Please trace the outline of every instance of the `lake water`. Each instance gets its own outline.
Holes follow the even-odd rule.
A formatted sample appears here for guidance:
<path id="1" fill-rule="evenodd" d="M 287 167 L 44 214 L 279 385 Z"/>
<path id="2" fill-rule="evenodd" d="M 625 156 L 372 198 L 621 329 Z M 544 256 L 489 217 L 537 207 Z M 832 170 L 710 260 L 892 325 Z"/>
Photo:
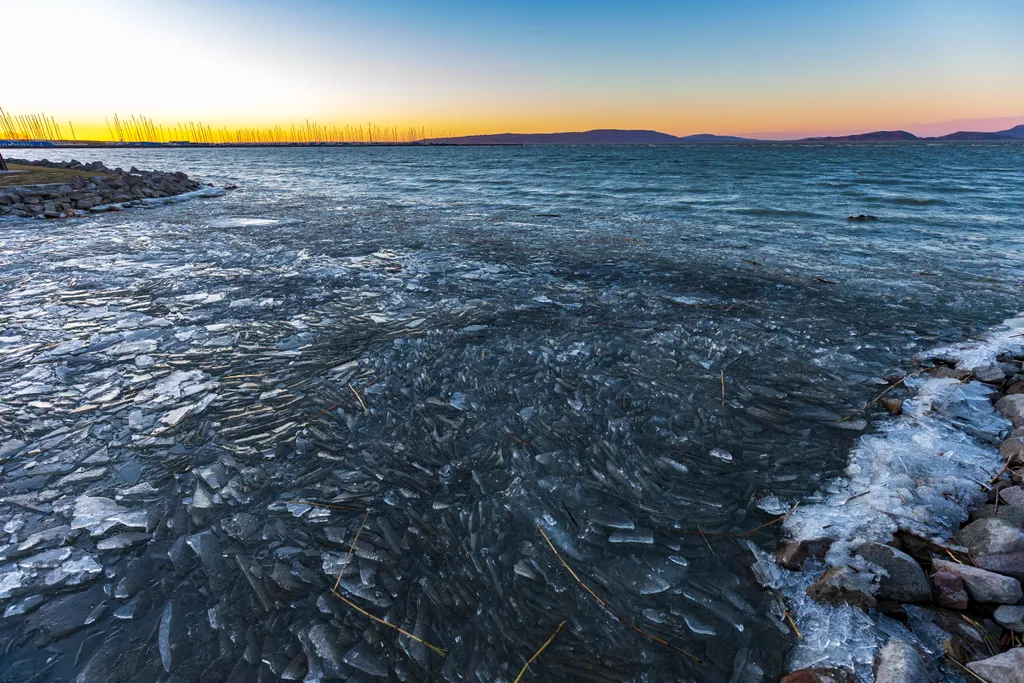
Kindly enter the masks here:
<path id="1" fill-rule="evenodd" d="M 569 622 L 523 680 L 620 681 L 775 681 L 794 638 L 750 572 L 751 553 L 735 536 L 768 524 L 842 472 L 857 436 L 871 432 L 875 411 L 839 423 L 879 393 L 883 376 L 903 371 L 916 351 L 975 336 L 1019 309 L 1024 270 L 1024 144 L 796 145 L 759 146 L 97 150 L 17 150 L 8 155 L 183 171 L 204 182 L 241 187 L 224 197 L 61 221 L 0 221 L 0 454 L 3 533 L 0 539 L 0 680 L 291 680 L 510 681 L 563 620 Z M 615 614 L 703 662 L 628 629 L 579 586 L 540 533 Z M 448 652 L 444 657 L 364 615 L 330 592 L 344 566 L 337 592 L 358 607 Z M 744 536 L 766 550 L 776 542 L 778 524 Z"/>

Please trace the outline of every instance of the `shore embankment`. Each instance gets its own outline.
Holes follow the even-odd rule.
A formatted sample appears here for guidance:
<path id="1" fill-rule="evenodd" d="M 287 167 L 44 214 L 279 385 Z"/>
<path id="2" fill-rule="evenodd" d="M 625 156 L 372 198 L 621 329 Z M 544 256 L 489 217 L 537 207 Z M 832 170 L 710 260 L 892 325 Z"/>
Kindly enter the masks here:
<path id="1" fill-rule="evenodd" d="M 174 201 L 187 195 L 202 196 L 216 196 L 224 192 L 220 189 L 202 185 L 181 172 L 143 171 L 133 167 L 128 171 L 118 168 L 110 169 L 100 162 L 84 164 L 74 160 L 66 162 L 34 161 L 7 158 L 11 172 L 1 177 L 5 182 L 0 187 L 0 217 L 7 216 L 23 218 L 68 218 L 90 213 L 121 210 L 129 207 Z"/>
<path id="2" fill-rule="evenodd" d="M 889 378 L 890 385 L 869 407 L 883 406 L 891 414 L 856 445 L 845 475 L 784 519 L 785 539 L 773 558 L 754 548 L 758 578 L 780 596 L 780 622 L 789 624 L 797 638 L 785 683 L 870 680 L 880 683 L 966 679 L 1000 683 L 1015 683 L 1024 669 L 1024 482 L 1024 318 L 1017 317 L 989 332 L 986 339 L 919 354 L 906 376 Z"/>

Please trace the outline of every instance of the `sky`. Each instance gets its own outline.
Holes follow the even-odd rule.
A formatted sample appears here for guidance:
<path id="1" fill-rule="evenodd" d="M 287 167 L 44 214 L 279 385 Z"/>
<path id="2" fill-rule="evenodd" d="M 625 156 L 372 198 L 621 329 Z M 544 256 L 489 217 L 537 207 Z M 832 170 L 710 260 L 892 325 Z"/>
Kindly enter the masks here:
<path id="1" fill-rule="evenodd" d="M 366 124 L 460 135 L 503 132 L 541 132 L 617 128 L 653 129 L 675 134 L 712 133 L 778 138 L 897 129 L 932 135 L 963 129 L 1000 130 L 1024 122 L 1024 3 L 1019 0 L 886 0 L 768 1 L 758 0 L 562 0 L 378 0 L 200 1 L 194 0 L 3 0 L 2 46 L 14 71 L 43 77 L 0 88 L 0 106 L 9 114 L 47 113 L 59 122 L 73 121 L 77 137 L 108 138 L 104 117 L 144 114 L 159 123 L 189 120 L 225 127 L 288 125 L 311 119 L 326 125 Z"/>

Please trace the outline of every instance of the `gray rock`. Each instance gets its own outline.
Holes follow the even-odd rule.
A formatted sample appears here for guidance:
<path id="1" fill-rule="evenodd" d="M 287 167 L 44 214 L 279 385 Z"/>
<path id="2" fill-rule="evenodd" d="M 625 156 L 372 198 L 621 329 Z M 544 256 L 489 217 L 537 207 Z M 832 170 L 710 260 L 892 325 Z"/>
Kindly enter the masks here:
<path id="1" fill-rule="evenodd" d="M 995 405 L 996 409 L 1013 424 L 1014 428 L 1024 426 L 1024 394 L 1014 394 L 1002 397 Z"/>
<path id="2" fill-rule="evenodd" d="M 947 572 L 936 572 L 932 577 L 935 593 L 936 602 L 940 605 L 949 609 L 964 610 L 969 606 L 969 597 L 962 578 L 958 575 Z"/>
<path id="3" fill-rule="evenodd" d="M 1010 524 L 996 517 L 991 517 L 973 522 L 964 527 L 955 536 L 956 541 L 969 549 L 972 555 L 991 554 L 1000 554 L 1024 551 L 1024 532 Z"/>
<path id="4" fill-rule="evenodd" d="M 1006 375 L 1003 369 L 999 365 L 993 364 L 992 365 L 980 366 L 972 369 L 971 371 L 975 378 L 982 382 L 990 384 L 1000 384 L 1006 379 Z"/>
<path id="5" fill-rule="evenodd" d="M 933 563 L 933 569 L 958 575 L 962 578 L 971 598 L 979 602 L 987 602 L 1003 604 L 1014 604 L 1024 597 L 1020 583 L 1017 579 L 999 574 L 980 568 L 963 565 L 953 562 L 936 559 Z"/>
<path id="6" fill-rule="evenodd" d="M 1024 606 L 1016 606 L 1002 605 L 996 609 L 993 616 L 996 621 L 1007 629 L 1020 633 L 1024 633 Z"/>
<path id="7" fill-rule="evenodd" d="M 978 555 L 973 558 L 977 566 L 999 574 L 1009 576 L 1024 581 L 1024 552 L 1019 552 L 999 554 Z"/>
<path id="8" fill-rule="evenodd" d="M 929 680 L 925 663 L 916 649 L 904 641 L 893 639 L 877 653 L 875 660 L 875 683 L 923 683 Z"/>
<path id="9" fill-rule="evenodd" d="M 1009 505 L 1020 508 L 1024 508 L 1024 489 L 1020 486 L 1013 486 L 1000 491 L 1000 498 Z"/>
<path id="10" fill-rule="evenodd" d="M 896 600 L 900 602 L 921 602 L 931 599 L 931 588 L 926 573 L 914 559 L 905 553 L 890 546 L 878 543 L 868 542 L 858 547 L 856 554 L 885 570 L 888 575 L 880 578 L 877 594 L 879 598 Z"/>
<path id="11" fill-rule="evenodd" d="M 1020 508 L 1007 505 L 983 505 L 972 512 L 972 519 L 976 520 L 988 518 L 992 517 L 997 518 L 1019 529 L 1024 530 L 1024 508 Z"/>
<path id="12" fill-rule="evenodd" d="M 956 540 L 970 550 L 973 560 L 978 567 L 1024 580 L 1024 531 L 997 517 L 991 517 L 973 522 L 965 527 L 956 535 Z"/>
<path id="13" fill-rule="evenodd" d="M 968 663 L 966 667 L 990 683 L 1024 683 L 1024 648 L 1016 648 L 989 658 Z"/>
<path id="14" fill-rule="evenodd" d="M 1009 461 L 1012 467 L 1024 462 L 1024 436 L 1020 435 L 1012 434 L 999 445 L 999 451 L 1003 458 Z M 1021 387 L 1020 394 L 1024 394 L 1024 382 L 1019 385 L 1015 385 Z"/>
<path id="15" fill-rule="evenodd" d="M 870 575 L 856 572 L 848 566 L 830 568 L 813 584 L 806 589 L 807 595 L 820 602 L 834 604 L 850 604 L 866 610 L 874 607 L 877 601 L 873 593 L 873 586 Z"/>

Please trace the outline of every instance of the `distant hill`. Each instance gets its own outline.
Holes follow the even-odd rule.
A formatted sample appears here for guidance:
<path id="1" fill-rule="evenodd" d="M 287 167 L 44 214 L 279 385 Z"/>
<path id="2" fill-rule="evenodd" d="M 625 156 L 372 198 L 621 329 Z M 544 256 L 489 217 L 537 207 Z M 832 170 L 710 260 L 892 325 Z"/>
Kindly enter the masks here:
<path id="1" fill-rule="evenodd" d="M 878 131 L 852 135 L 805 138 L 804 141 L 834 141 L 838 142 L 855 141 L 908 141 L 919 140 L 918 136 L 906 131 L 899 130 L 895 131 Z"/>
<path id="2" fill-rule="evenodd" d="M 1000 132 L 985 132 L 959 131 L 948 135 L 927 139 L 944 140 L 1002 140 L 1013 139 L 1013 137 Z"/>
<path id="3" fill-rule="evenodd" d="M 757 143 L 770 141 L 739 137 L 708 134 L 698 134 L 679 137 L 652 130 L 600 129 L 580 132 L 538 133 L 508 133 L 438 138 L 422 140 L 421 144 L 454 145 L 575 145 L 598 144 L 696 144 L 719 143 Z M 1008 130 L 996 132 L 982 132 L 962 131 L 939 137 L 920 137 L 903 130 L 870 132 L 850 135 L 804 138 L 795 142 L 886 142 L 942 140 L 946 141 L 975 140 L 1007 141 L 1024 140 L 1024 123 Z"/>
<path id="4" fill-rule="evenodd" d="M 429 144 L 468 145 L 531 145 L 554 144 L 673 144 L 723 142 L 756 142 L 753 140 L 739 137 L 702 134 L 679 137 L 651 130 L 633 130 L 602 129 L 580 132 L 548 133 L 508 133 L 428 139 L 421 142 Z"/>
<path id="5" fill-rule="evenodd" d="M 1022 124 L 1010 129 L 997 132 L 1001 135 L 1012 138 L 1017 139 L 1024 139 L 1024 124 Z"/>

